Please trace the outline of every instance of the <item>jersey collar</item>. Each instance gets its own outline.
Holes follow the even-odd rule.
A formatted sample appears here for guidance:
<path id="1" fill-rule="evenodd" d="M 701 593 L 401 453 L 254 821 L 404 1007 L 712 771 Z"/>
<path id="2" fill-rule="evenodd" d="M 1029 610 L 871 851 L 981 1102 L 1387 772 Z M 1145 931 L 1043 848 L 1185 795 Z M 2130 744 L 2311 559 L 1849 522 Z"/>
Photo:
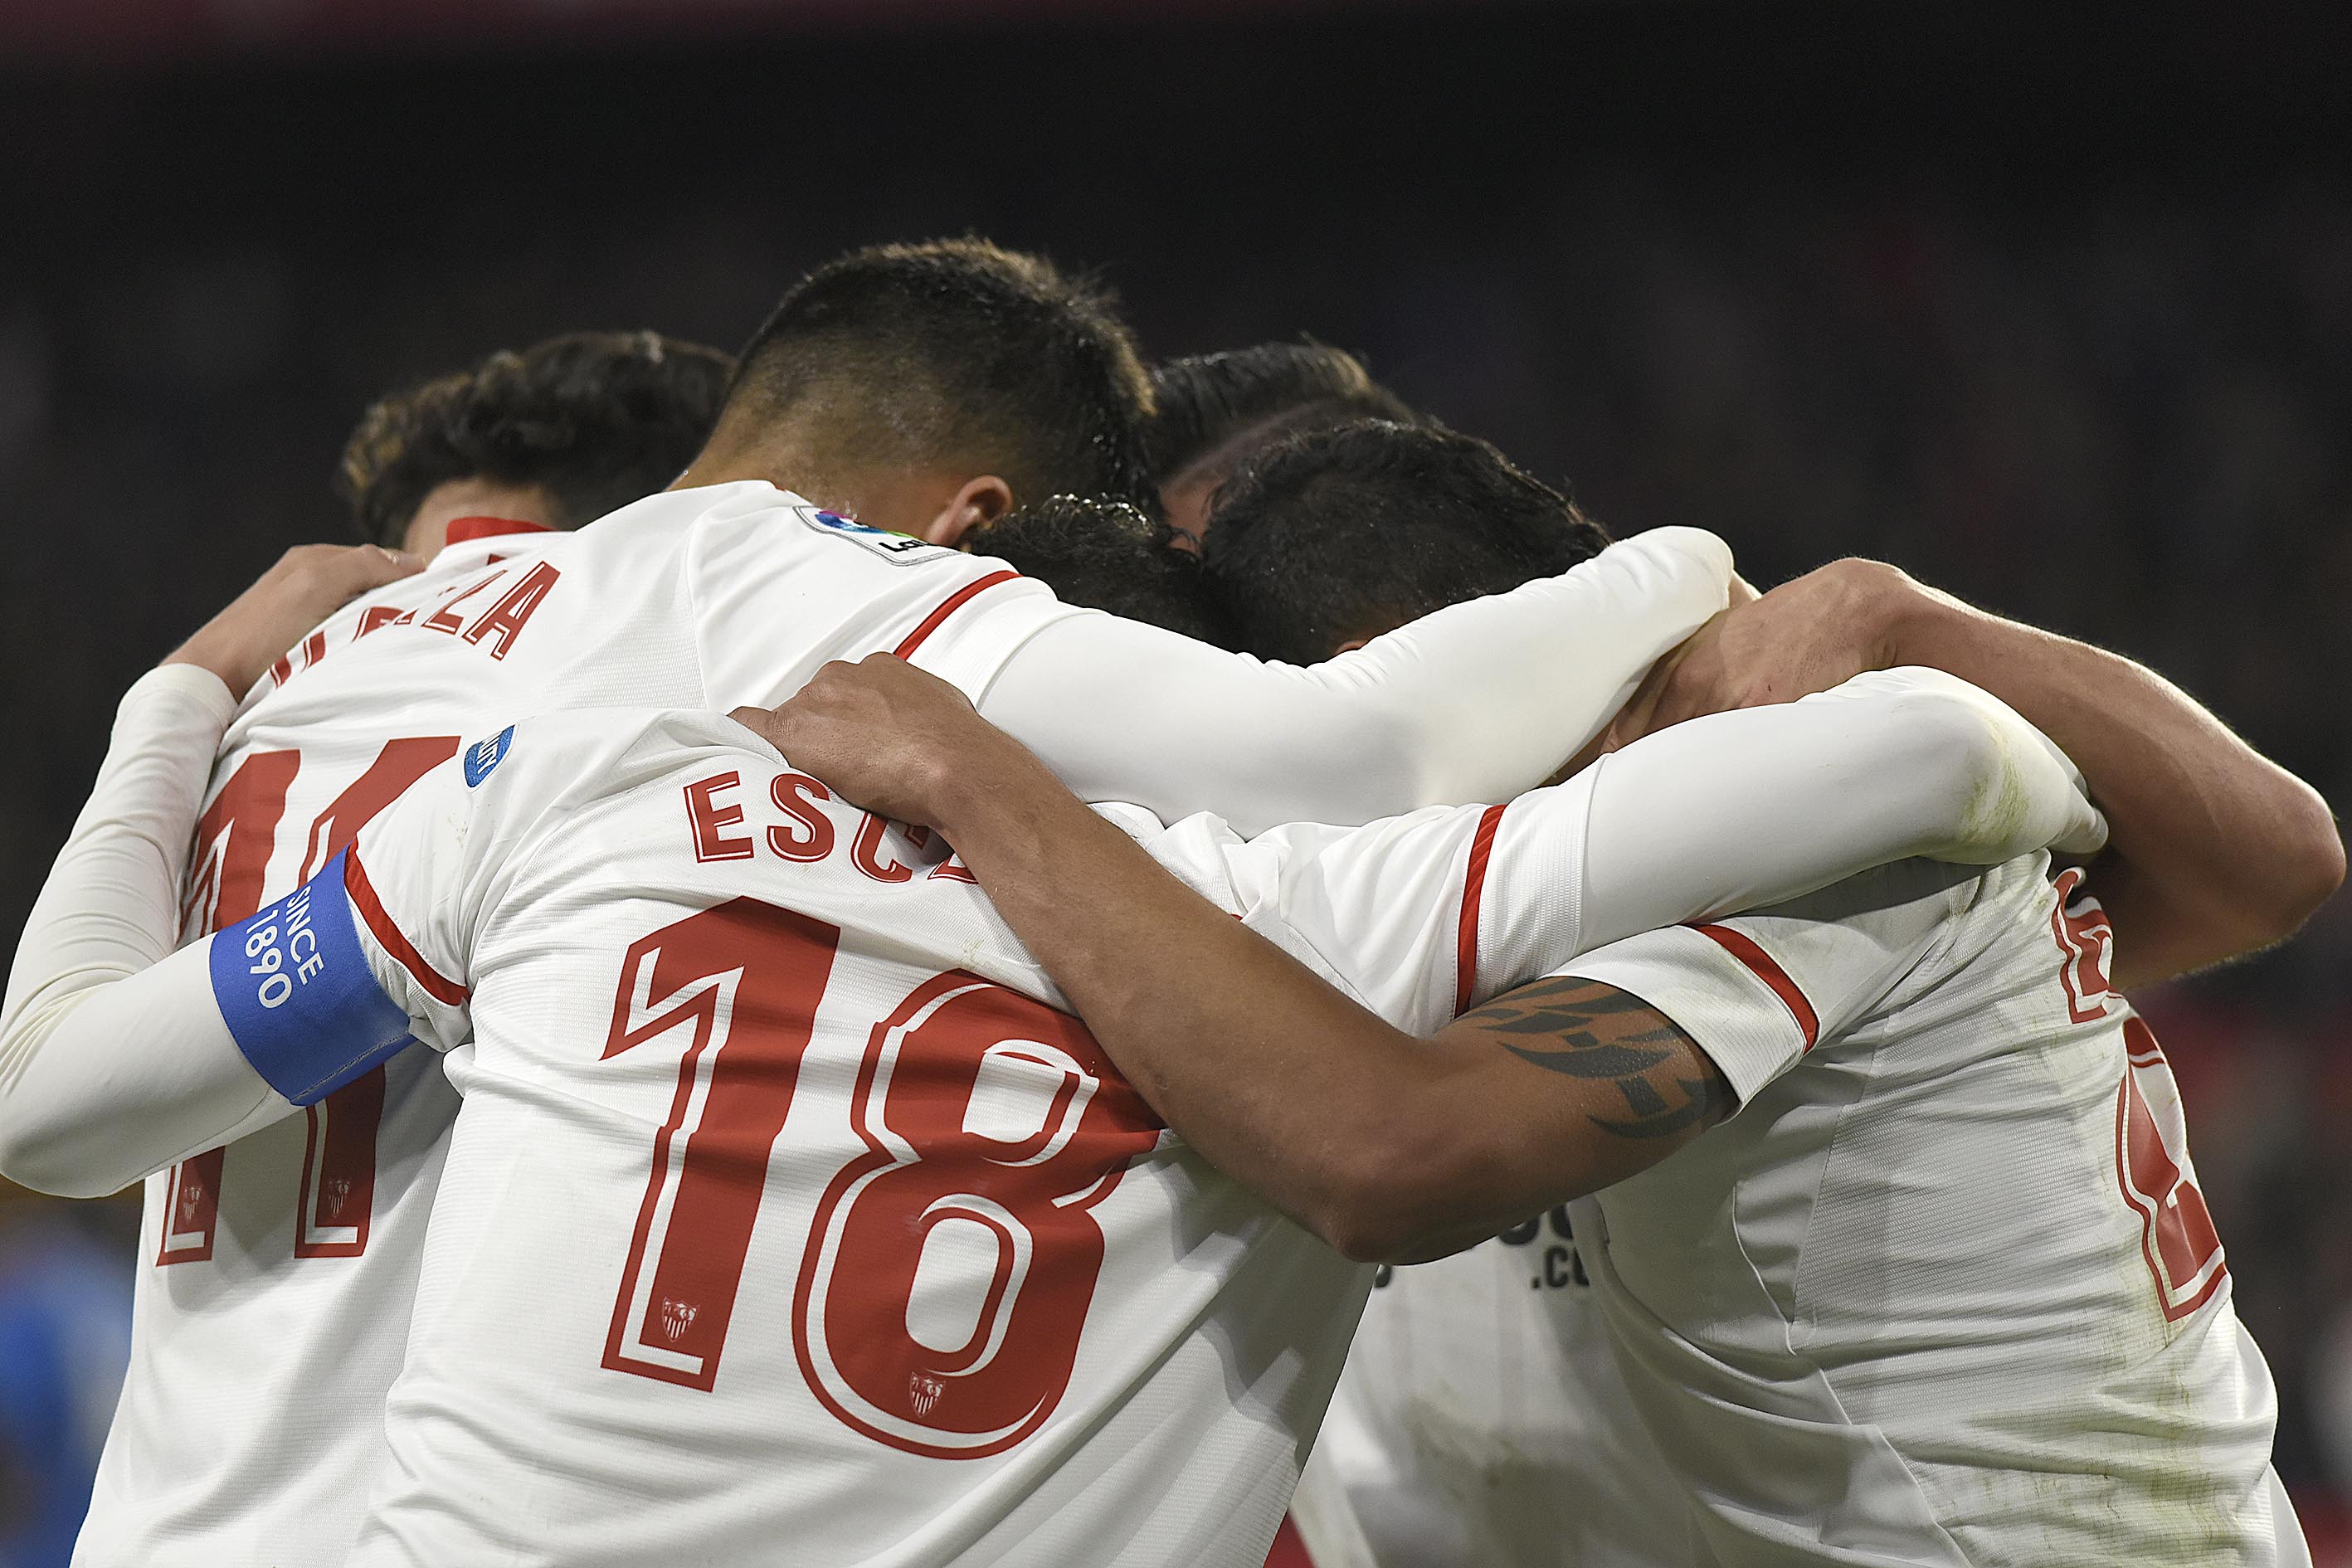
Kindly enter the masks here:
<path id="1" fill-rule="evenodd" d="M 482 515 L 456 518 L 447 525 L 445 546 L 483 539 L 535 532 L 554 531 L 546 525 L 520 520 Z"/>

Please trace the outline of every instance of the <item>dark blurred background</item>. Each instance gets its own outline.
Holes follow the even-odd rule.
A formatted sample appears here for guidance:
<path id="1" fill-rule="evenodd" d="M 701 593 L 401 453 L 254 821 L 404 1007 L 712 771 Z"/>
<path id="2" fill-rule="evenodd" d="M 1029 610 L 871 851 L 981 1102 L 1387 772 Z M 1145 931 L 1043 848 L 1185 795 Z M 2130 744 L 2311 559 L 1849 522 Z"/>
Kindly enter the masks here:
<path id="1" fill-rule="evenodd" d="M 2352 645 L 2352 54 L 2337 20 L 2280 7 L 1581 4 L 757 0 L 0 0 L 0 675 L 11 742 L 0 756 L 0 931 L 13 935 L 89 784 L 119 690 L 294 541 L 345 536 L 326 479 L 351 422 L 383 389 L 565 328 L 650 326 L 732 348 L 799 269 L 852 243 L 974 229 L 1105 271 L 1155 354 L 1309 332 L 1360 352 L 1411 400 L 1499 443 L 1623 532 L 1675 521 L 1725 533 L 1764 584 L 1846 552 L 1882 555 L 1969 598 L 2149 660 L 2345 806 L 2352 802 L 2352 729 L 2339 689 Z M 2340 900 L 2287 951 L 2147 999 L 2177 1066 L 2245 1315 L 2282 1384 L 2278 1458 L 2325 1561 L 2352 1562 L 2352 901 Z M 58 1563 L 113 1394 L 135 1216 L 15 1196 L 0 1201 L 0 1565 Z"/>

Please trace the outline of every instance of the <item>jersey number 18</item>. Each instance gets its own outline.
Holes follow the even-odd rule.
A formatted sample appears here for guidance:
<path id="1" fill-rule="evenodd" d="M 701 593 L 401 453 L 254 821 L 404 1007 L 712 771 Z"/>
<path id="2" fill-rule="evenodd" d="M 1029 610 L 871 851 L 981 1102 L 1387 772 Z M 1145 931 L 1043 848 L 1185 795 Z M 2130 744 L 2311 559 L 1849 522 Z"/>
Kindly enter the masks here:
<path id="1" fill-rule="evenodd" d="M 793 1330 L 800 1368 L 816 1400 L 852 1429 L 903 1450 L 945 1458 L 1001 1452 L 1038 1427 L 1066 1390 L 1104 1255 L 1104 1237 L 1088 1211 L 1113 1190 L 1128 1161 L 1153 1148 L 1160 1125 L 1076 1019 L 968 973 L 946 972 L 925 980 L 869 1029 L 850 1095 L 849 1123 L 865 1150 L 834 1174 L 815 1206 L 793 1290 Z M 750 899 L 737 899 L 658 930 L 632 945 L 623 963 L 604 1058 L 691 1025 L 668 1117 L 658 1132 L 602 1362 L 613 1370 L 708 1391 L 716 1378 L 775 1142 L 782 1133 L 832 976 L 840 931 L 817 920 Z"/>

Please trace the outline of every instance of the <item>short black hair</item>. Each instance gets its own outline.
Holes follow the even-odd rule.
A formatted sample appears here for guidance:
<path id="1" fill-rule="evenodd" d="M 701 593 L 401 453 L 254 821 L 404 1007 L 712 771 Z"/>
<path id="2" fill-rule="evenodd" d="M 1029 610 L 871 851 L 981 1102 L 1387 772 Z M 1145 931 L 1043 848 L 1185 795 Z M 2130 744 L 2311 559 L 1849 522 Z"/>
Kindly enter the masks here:
<path id="1" fill-rule="evenodd" d="M 1091 277 L 1066 275 L 1046 258 L 971 237 L 862 247 L 814 269 L 788 293 L 743 350 L 725 415 L 805 423 L 821 452 L 812 460 L 863 468 L 963 468 L 1003 477 L 1019 501 L 1060 493 L 1103 495 L 1150 506 L 1140 427 L 1152 405 L 1149 376 L 1109 290 Z"/>
<path id="2" fill-rule="evenodd" d="M 1246 652 L 1294 663 L 1318 663 L 1351 641 L 1369 638 L 1436 609 L 1568 570 L 1607 546 L 1610 535 L 1561 493 L 1517 468 L 1491 444 L 1434 426 L 1367 421 L 1295 436 L 1263 453 L 1224 487 L 1202 550 L 1209 584 Z"/>
<path id="3" fill-rule="evenodd" d="M 544 489 L 558 509 L 557 526 L 574 529 L 667 486 L 688 465 L 710 432 L 734 362 L 722 352 L 648 331 L 568 332 L 521 350 L 495 353 L 473 366 L 383 398 L 365 412 L 343 448 L 335 483 L 363 538 L 396 548 L 419 504 L 444 482 L 479 479 Z"/>
<path id="4" fill-rule="evenodd" d="M 1156 481 L 1163 485 L 1206 462 L 1230 471 L 1257 449 L 1288 435 L 1370 417 L 1410 425 L 1420 417 L 1400 397 L 1373 379 L 1362 362 L 1348 352 L 1307 339 L 1174 359 L 1160 363 L 1151 372 L 1156 406 L 1148 428 L 1149 458 Z"/>
<path id="5" fill-rule="evenodd" d="M 1049 585 L 1063 601 L 1168 628 L 1198 640 L 1230 647 L 1229 633 L 1204 584 L 1198 557 L 1172 547 L 1168 528 L 1125 501 L 1059 494 L 1013 510 L 1003 518 L 969 531 L 961 542 L 973 553 L 993 556 Z"/>

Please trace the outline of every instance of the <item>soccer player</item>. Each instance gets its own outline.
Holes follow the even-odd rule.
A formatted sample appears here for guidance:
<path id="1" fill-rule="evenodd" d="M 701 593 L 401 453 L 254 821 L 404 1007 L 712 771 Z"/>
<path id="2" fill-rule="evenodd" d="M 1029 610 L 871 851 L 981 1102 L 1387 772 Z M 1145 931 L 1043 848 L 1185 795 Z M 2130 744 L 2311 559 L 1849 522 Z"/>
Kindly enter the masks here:
<path id="1" fill-rule="evenodd" d="M 941 832 L 1147 1099 L 1194 1148 L 1353 1257 L 1408 1260 L 1468 1246 L 1514 1215 L 1575 1199 L 1598 1298 L 1640 1419 L 1684 1495 L 1682 1561 L 1748 1563 L 2309 1563 L 2292 1510 L 2267 1464 L 2273 1412 L 2267 1371 L 2229 1306 L 2227 1266 L 2199 1193 L 2162 1052 L 2108 982 L 2106 921 L 2037 855 L 1980 873 L 1912 861 L 1780 907 L 1610 942 L 1526 984 L 1525 946 L 1576 906 L 1552 889 L 1559 850 L 1502 815 L 1456 908 L 1474 944 L 1467 1014 L 1429 1040 L 1328 984 L 1331 948 L 1286 952 L 1221 915 L 1013 750 L 955 729 L 963 710 L 903 669 L 870 708 L 888 727 L 863 743 L 827 744 L 824 721 L 776 728 L 848 795 Z M 1451 935 L 1451 909 L 1418 927 L 1423 944 Z"/>
<path id="2" fill-rule="evenodd" d="M 1685 1514 L 1645 1433 L 1622 1421 L 1631 1405 L 1612 1362 L 1595 1358 L 1602 1331 L 1560 1217 L 1506 1228 L 1499 1240 L 1429 1268 L 1403 1270 L 1374 1300 L 1317 1460 L 1348 1473 L 1373 1542 L 1387 1561 L 1600 1561 L 1681 1563 L 1695 1554 Z M 1780 642 L 1798 642 L 1805 666 L 1851 673 L 1863 648 L 1913 648 L 2005 688 L 2094 758 L 2094 785 L 2111 777 L 2116 877 L 2126 888 L 2127 931 L 2145 931 L 2158 959 L 2127 964 L 2123 978 L 2157 973 L 2284 935 L 2340 876 L 2344 853 L 2313 797 L 2148 674 L 2103 653 L 1980 616 L 1861 563 L 1791 585 L 1805 595 Z M 1470 594 L 1510 580 L 1514 541 L 1569 526 L 1563 502 L 1528 504 L 1528 482 L 1474 441 L 1363 430 L 1310 441 L 1240 488 L 1209 552 L 1249 627 L 1255 618 L 1328 626 L 1324 652 L 1380 626 L 1363 609 L 1387 597 L 1404 613 L 1429 584 L 1413 571 L 1442 535 Z M 2095 994 L 2066 1002 L 2107 1027 L 2105 1090 L 2128 1110 L 2131 1088 L 2155 1108 L 2169 1094 L 2156 1057 L 2138 1062 L 2122 1089 L 2122 1004 L 2077 973 Z M 1397 509 L 1392 479 L 1450 467 L 1455 489 L 1483 484 L 1483 514 L 1518 521 L 1467 539 L 1428 494 Z M 2171 1268 L 2194 1204 L 2194 1182 L 2171 1190 L 2157 1186 L 2147 1267 Z M 2268 1439 L 2235 1431 L 2215 1454 L 2224 1489 L 2261 1466 Z M 2057 923 L 2095 972 L 2106 957 L 2099 921 L 2079 909 Z M 1402 1206 L 1410 1183 L 1383 1193 L 1377 1173 L 1361 1173 L 1357 1207 Z M 2263 1426 L 2263 1384 L 2257 1370 L 2246 1384 L 2246 1430 Z M 2238 1332 L 2219 1306 L 2193 1328 L 2221 1345 Z M 2195 879 L 2214 893 L 2203 909 L 2165 896 Z M 2168 1124 L 2145 1156 L 2184 1151 L 2167 1111 Z M 2158 1276 L 2126 1311 L 2144 1319 L 2165 1283 Z M 1728 630 L 1688 668 L 1723 666 Z M 1769 1449 L 1778 1438 L 1721 1437 L 1732 1451 Z M 2052 970 L 2059 956 L 2028 942 L 2028 963 Z M 1507 865 L 1507 835 L 1499 835 L 1488 868 Z M 1375 1140 L 1386 1169 L 1414 1168 Z M 1774 610 L 1774 595 L 1726 622 Z M 1778 998 L 1756 992 L 1769 1025 Z M 1527 1036 L 1546 1032 L 1542 1020 L 1518 1020 Z M 2196 1285 L 2218 1294 L 2218 1271 Z M 1661 1249 L 1638 1254 L 1655 1270 Z M 2184 1303 L 2166 1294 L 2166 1318 Z"/>
<path id="3" fill-rule="evenodd" d="M 473 735 L 539 710 L 650 701 L 709 709 L 778 700 L 832 655 L 890 649 L 951 678 L 1093 795 L 1133 797 L 1172 816 L 1213 802 L 1255 828 L 1296 816 L 1363 820 L 1425 801 L 1480 798 L 1543 775 L 1600 727 L 1648 665 L 1724 604 L 1729 557 L 1709 535 L 1664 530 L 1555 582 L 1433 619 L 1321 673 L 1261 666 L 1155 629 L 1068 607 L 996 563 L 929 544 L 1003 515 L 1021 496 L 1138 493 L 1145 375 L 1105 300 L 1041 262 L 974 241 L 858 252 L 817 270 L 788 295 L 746 351 L 711 437 L 677 487 L 574 532 L 460 540 L 423 574 L 365 593 L 269 671 L 205 666 L 198 642 L 132 691 L 113 769 L 158 791 L 141 813 L 86 812 L 20 942 L 0 1024 L 0 1172 L 49 1192 L 102 1194 L 149 1173 L 131 1363 L 77 1560 L 83 1565 L 340 1562 L 383 1447 L 379 1411 L 406 1336 L 416 1259 L 457 1102 L 436 1062 L 410 1052 L 317 1100 L 254 1068 L 192 1089 L 207 1058 L 120 980 L 190 935 L 234 922 L 315 874 L 368 818 Z M 202 805 L 183 904 L 181 836 L 155 826 Z M 226 731 L 209 776 L 184 740 Z M 1504 688 L 1478 684 L 1496 667 L 1529 672 Z"/>
<path id="4" fill-rule="evenodd" d="M 460 536 L 481 530 L 484 519 L 527 522 L 548 529 L 572 530 L 668 485 L 696 455 L 711 431 L 734 362 L 720 351 L 650 331 L 580 331 L 489 355 L 476 365 L 381 399 L 365 412 L 341 454 L 336 483 L 363 539 L 429 561 L 446 543 L 452 523 L 461 524 Z"/>
<path id="5" fill-rule="evenodd" d="M 1394 394 L 1372 379 L 1361 361 L 1343 351 L 1308 340 L 1298 342 L 1274 342 L 1161 362 L 1151 370 L 1155 407 L 1147 429 L 1147 452 L 1166 520 L 1178 547 L 1197 552 L 1208 525 L 1216 491 L 1253 454 L 1285 437 L 1370 417 L 1412 424 L 1418 416 Z"/>
<path id="6" fill-rule="evenodd" d="M 1357 1555 L 1377 1568 L 1438 1563 L 1523 1566 L 1604 1563 L 1633 1568 L 1680 1568 L 1691 1559 L 1682 1500 L 1670 1471 L 1643 1429 L 1608 1347 L 1566 1205 L 1556 1205 L 1449 1258 L 1380 1271 L 1295 1505 L 1296 1524 L 1317 1568 L 1343 1568 Z M 1312 665 L 1420 612 L 1558 570 L 1606 546 L 1607 533 L 1561 496 L 1471 437 L 1325 426 L 1332 433 L 1277 454 L 1234 487 L 1232 528 L 1207 552 L 1238 646 L 1265 657 Z"/>
<path id="7" fill-rule="evenodd" d="M 405 1364 L 384 1409 L 391 1459 L 353 1563 L 770 1561 L 780 1540 L 822 1563 L 1253 1563 L 1265 1551 L 1362 1296 L 1363 1276 L 1172 1144 L 1066 1015 L 943 843 L 850 809 L 738 724 L 703 713 L 603 711 L 521 721 L 441 764 L 295 893 L 114 988 L 151 1016 L 206 1019 L 177 1037 L 192 1096 L 258 1069 L 291 1099 L 314 1102 L 404 1047 L 411 1028 L 445 1050 L 464 1100 L 425 1247 Z M 1604 794 L 1580 780 L 1530 806 L 1583 918 L 1550 928 L 1570 945 L 1702 908 L 1732 860 L 1769 888 L 1804 884 L 1910 846 L 1987 858 L 2051 837 L 2091 842 L 2097 825 L 2057 755 L 1998 704 L 1935 689 L 1829 700 L 1695 725 L 1622 755 Z M 1413 939 L 1399 910 L 1440 905 L 1483 813 L 1466 807 L 1362 829 L 1286 828 L 1247 844 L 1207 816 L 1168 829 L 1130 810 L 1119 818 L 1239 916 L 1307 952 L 1348 953 L 1348 984 L 1424 1027 L 1454 1006 L 1454 944 Z M 1715 831 L 1675 838 L 1653 814 L 1710 754 L 1738 779 L 1713 791 Z M 1886 780 L 1841 833 L 1810 798 L 1824 764 Z M 1566 868 L 1589 837 L 1629 846 L 1602 876 Z M 100 793 L 124 809 L 120 772 Z"/>

